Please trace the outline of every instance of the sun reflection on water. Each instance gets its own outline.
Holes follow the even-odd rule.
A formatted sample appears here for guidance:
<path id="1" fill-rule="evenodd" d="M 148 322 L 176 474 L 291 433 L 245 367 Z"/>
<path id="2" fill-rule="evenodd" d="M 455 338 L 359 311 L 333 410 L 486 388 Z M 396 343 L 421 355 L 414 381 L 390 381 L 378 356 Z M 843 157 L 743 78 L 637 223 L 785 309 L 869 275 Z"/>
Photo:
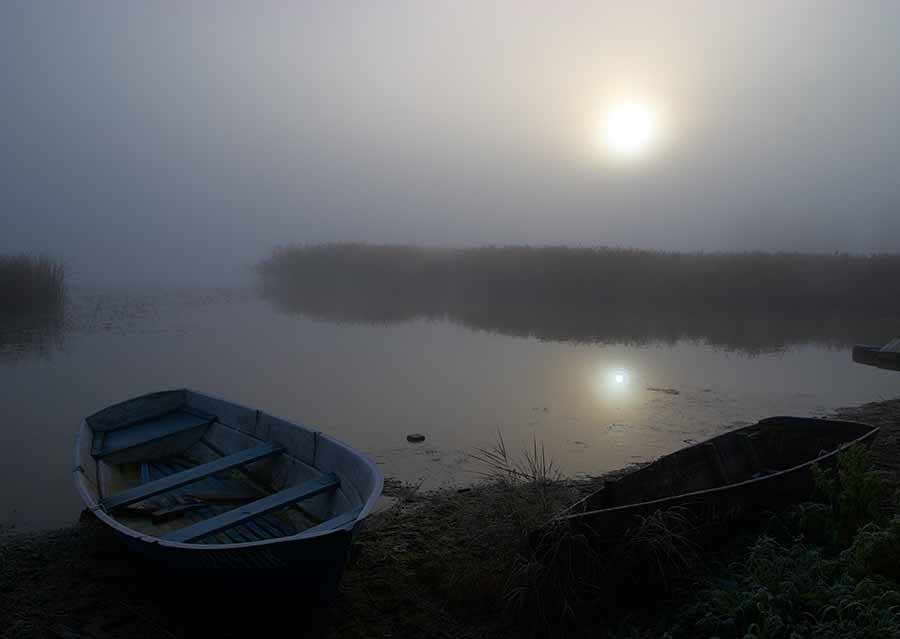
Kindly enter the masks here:
<path id="1" fill-rule="evenodd" d="M 598 394 L 605 398 L 616 397 L 620 398 L 628 394 L 631 388 L 634 375 L 629 369 L 619 366 L 615 367 L 605 367 L 599 371 L 598 375 L 595 381 L 595 386 Z"/>

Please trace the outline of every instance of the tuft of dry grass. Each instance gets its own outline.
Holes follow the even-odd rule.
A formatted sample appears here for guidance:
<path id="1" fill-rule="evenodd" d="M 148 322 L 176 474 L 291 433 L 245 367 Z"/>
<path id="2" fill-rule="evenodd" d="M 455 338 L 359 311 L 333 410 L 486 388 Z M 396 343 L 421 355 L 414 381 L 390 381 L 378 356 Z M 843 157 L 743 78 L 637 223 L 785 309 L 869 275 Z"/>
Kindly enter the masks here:
<path id="1" fill-rule="evenodd" d="M 545 503 L 547 488 L 562 478 L 561 472 L 552 459 L 548 458 L 543 442 L 539 445 L 534 434 L 531 449 L 524 448 L 520 456 L 514 456 L 508 450 L 500 430 L 498 429 L 496 442 L 489 448 L 477 447 L 470 457 L 484 465 L 485 470 L 476 472 L 489 482 L 514 485 L 524 483 L 532 486 Z M 547 503 L 541 504 L 546 509 Z"/>
<path id="2" fill-rule="evenodd" d="M 491 480 L 508 481 L 524 481 L 543 485 L 559 479 L 562 475 L 553 460 L 547 457 L 543 442 L 539 448 L 535 435 L 533 435 L 532 450 L 524 449 L 521 458 L 515 458 L 508 451 L 502 436 L 502 432 L 498 429 L 497 440 L 491 448 L 476 448 L 477 452 L 469 455 L 474 459 L 485 465 L 487 470 L 480 473 L 483 477 Z"/>
<path id="3" fill-rule="evenodd" d="M 625 533 L 621 542 L 612 544 L 587 527 L 561 521 L 542 527 L 515 558 L 507 589 L 507 609 L 509 617 L 538 636 L 558 636 L 577 635 L 579 628 L 607 627 L 620 620 L 628 611 L 646 604 L 649 599 L 668 595 L 676 584 L 699 574 L 701 546 L 696 542 L 697 529 L 687 509 L 669 508 L 642 517 Z"/>
<path id="4" fill-rule="evenodd" d="M 697 541 L 699 531 L 690 510 L 680 507 L 669 507 L 638 518 L 638 523 L 625 533 L 623 543 L 612 556 L 610 566 L 613 573 L 643 589 L 655 589 L 668 594 L 674 582 L 697 573 L 697 564 L 701 548 Z"/>
<path id="5" fill-rule="evenodd" d="M 409 636 L 464 636 L 471 632 L 478 636 L 516 636 L 501 613 L 506 605 L 510 576 L 516 557 L 526 542 L 528 534 L 559 510 L 594 489 L 589 482 L 548 481 L 544 483 L 527 480 L 517 471 L 512 473 L 504 472 L 462 492 L 450 490 L 427 493 L 403 491 L 394 507 L 381 515 L 358 543 L 359 552 L 345 578 L 345 586 L 349 592 L 361 587 L 378 593 L 360 604 L 358 614 L 375 627 L 382 625 L 398 606 L 403 607 L 402 622 L 416 628 L 406 630 Z"/>

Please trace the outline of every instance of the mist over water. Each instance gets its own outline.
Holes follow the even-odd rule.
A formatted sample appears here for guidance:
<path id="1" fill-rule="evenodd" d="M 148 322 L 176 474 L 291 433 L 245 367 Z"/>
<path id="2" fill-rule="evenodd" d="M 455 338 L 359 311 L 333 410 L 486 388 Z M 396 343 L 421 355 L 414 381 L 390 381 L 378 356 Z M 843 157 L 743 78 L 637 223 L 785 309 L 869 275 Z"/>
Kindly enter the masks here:
<path id="1" fill-rule="evenodd" d="M 189 386 L 317 426 L 375 457 L 388 475 L 430 487 L 463 483 L 473 477 L 468 452 L 491 442 L 500 426 L 511 445 L 540 438 L 567 474 L 597 473 L 666 453 L 694 441 L 775 413 L 822 414 L 839 405 L 875 400 L 895 392 L 891 374 L 851 364 L 847 348 L 855 342 L 885 343 L 896 331 L 893 256 L 900 248 L 900 143 L 899 6 L 892 2 L 684 3 L 541 2 L 367 3 L 226 2 L 146 3 L 9 0 L 0 6 L 0 196 L 2 203 L 1 255 L 47 255 L 64 265 L 65 311 L 51 321 L 1 322 L 0 382 L 7 391 L 0 448 L 18 451 L 4 470 L 33 481 L 0 486 L 0 525 L 52 526 L 71 521 L 79 508 L 70 488 L 71 437 L 81 417 L 114 402 L 163 388 Z M 607 303 L 553 260 L 481 278 L 476 269 L 461 289 L 431 283 L 411 290 L 391 274 L 361 287 L 334 271 L 260 283 L 257 268 L 277 247 L 334 242 L 403 245 L 451 251 L 451 247 L 632 247 L 666 253 L 642 262 L 622 261 L 601 290 Z M 747 276 L 713 266 L 668 288 L 669 275 L 691 271 L 643 266 L 718 251 L 722 261 L 758 260 Z M 818 253 L 811 256 L 740 255 L 745 251 Z M 842 260 L 853 264 L 848 279 L 833 276 Z M 423 447 L 405 441 L 411 431 L 427 435 Z"/>
<path id="2" fill-rule="evenodd" d="M 894 177 L 900 156 L 900 80 L 892 68 L 898 52 L 900 9 L 891 2 L 668 3 L 560 3 L 526 2 L 427 4 L 228 3 L 196 2 L 180 6 L 91 0 L 74 4 L 13 0 L 0 9 L 3 155 L 0 183 L 4 214 L 0 252 L 50 253 L 66 261 L 74 277 L 84 281 L 218 283 L 241 277 L 277 243 L 352 240 L 436 245 L 531 244 L 617 245 L 670 250 L 894 251 L 900 246 L 899 185 Z M 661 130 L 652 150 L 635 162 L 611 162 L 597 137 L 609 108 L 631 101 L 652 106 Z"/>
<path id="3" fill-rule="evenodd" d="M 900 636 L 900 549 L 898 352 L 900 317 L 900 3 L 895 0 L 443 0 L 167 0 L 0 0 L 0 636 L 226 636 L 295 623 L 329 636 L 818 636 Z M 249 614 L 210 615 L 239 594 Z"/>

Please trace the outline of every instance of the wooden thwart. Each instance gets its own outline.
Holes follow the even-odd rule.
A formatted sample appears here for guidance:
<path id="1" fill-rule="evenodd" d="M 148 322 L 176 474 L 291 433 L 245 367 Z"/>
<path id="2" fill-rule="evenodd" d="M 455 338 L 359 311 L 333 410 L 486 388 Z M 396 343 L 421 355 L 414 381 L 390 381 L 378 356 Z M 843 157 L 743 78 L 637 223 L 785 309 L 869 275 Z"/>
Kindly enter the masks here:
<path id="1" fill-rule="evenodd" d="M 95 433 L 93 441 L 91 454 L 97 459 L 182 432 L 210 424 L 216 419 L 203 417 L 182 411 L 176 411 L 155 419 L 135 425 L 108 431 Z"/>
<path id="2" fill-rule="evenodd" d="M 279 445 L 270 442 L 179 472 L 175 473 L 154 481 L 150 481 L 134 488 L 113 495 L 101 501 L 101 506 L 108 512 L 178 488 L 232 468 L 245 465 L 282 452 L 283 448 Z"/>
<path id="3" fill-rule="evenodd" d="M 216 516 L 170 533 L 163 538 L 169 541 L 184 543 L 189 543 L 234 527 L 267 513 L 310 497 L 315 496 L 339 486 L 340 481 L 335 474 L 330 473 L 300 485 L 291 487 Z"/>

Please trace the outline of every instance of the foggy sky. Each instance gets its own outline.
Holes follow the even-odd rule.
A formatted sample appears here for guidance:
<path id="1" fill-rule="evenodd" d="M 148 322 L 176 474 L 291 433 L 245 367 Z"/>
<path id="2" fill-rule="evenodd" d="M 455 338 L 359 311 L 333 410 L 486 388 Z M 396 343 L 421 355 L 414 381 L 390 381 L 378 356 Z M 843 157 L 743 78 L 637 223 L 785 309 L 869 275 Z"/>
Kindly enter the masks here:
<path id="1" fill-rule="evenodd" d="M 900 251 L 900 2 L 792 1 L 757 2 L 371 2 L 129 2 L 6 0 L 0 6 L 0 191 L 3 213 L 0 252 L 42 252 L 62 257 L 82 281 L 176 280 L 203 281 L 237 274 L 280 243 L 343 240 L 458 245 L 522 243 L 623 245 L 674 250 Z M 645 160 L 623 167 L 607 160 L 594 138 L 609 103 L 634 96 L 651 101 L 663 115 L 666 135 Z"/>

